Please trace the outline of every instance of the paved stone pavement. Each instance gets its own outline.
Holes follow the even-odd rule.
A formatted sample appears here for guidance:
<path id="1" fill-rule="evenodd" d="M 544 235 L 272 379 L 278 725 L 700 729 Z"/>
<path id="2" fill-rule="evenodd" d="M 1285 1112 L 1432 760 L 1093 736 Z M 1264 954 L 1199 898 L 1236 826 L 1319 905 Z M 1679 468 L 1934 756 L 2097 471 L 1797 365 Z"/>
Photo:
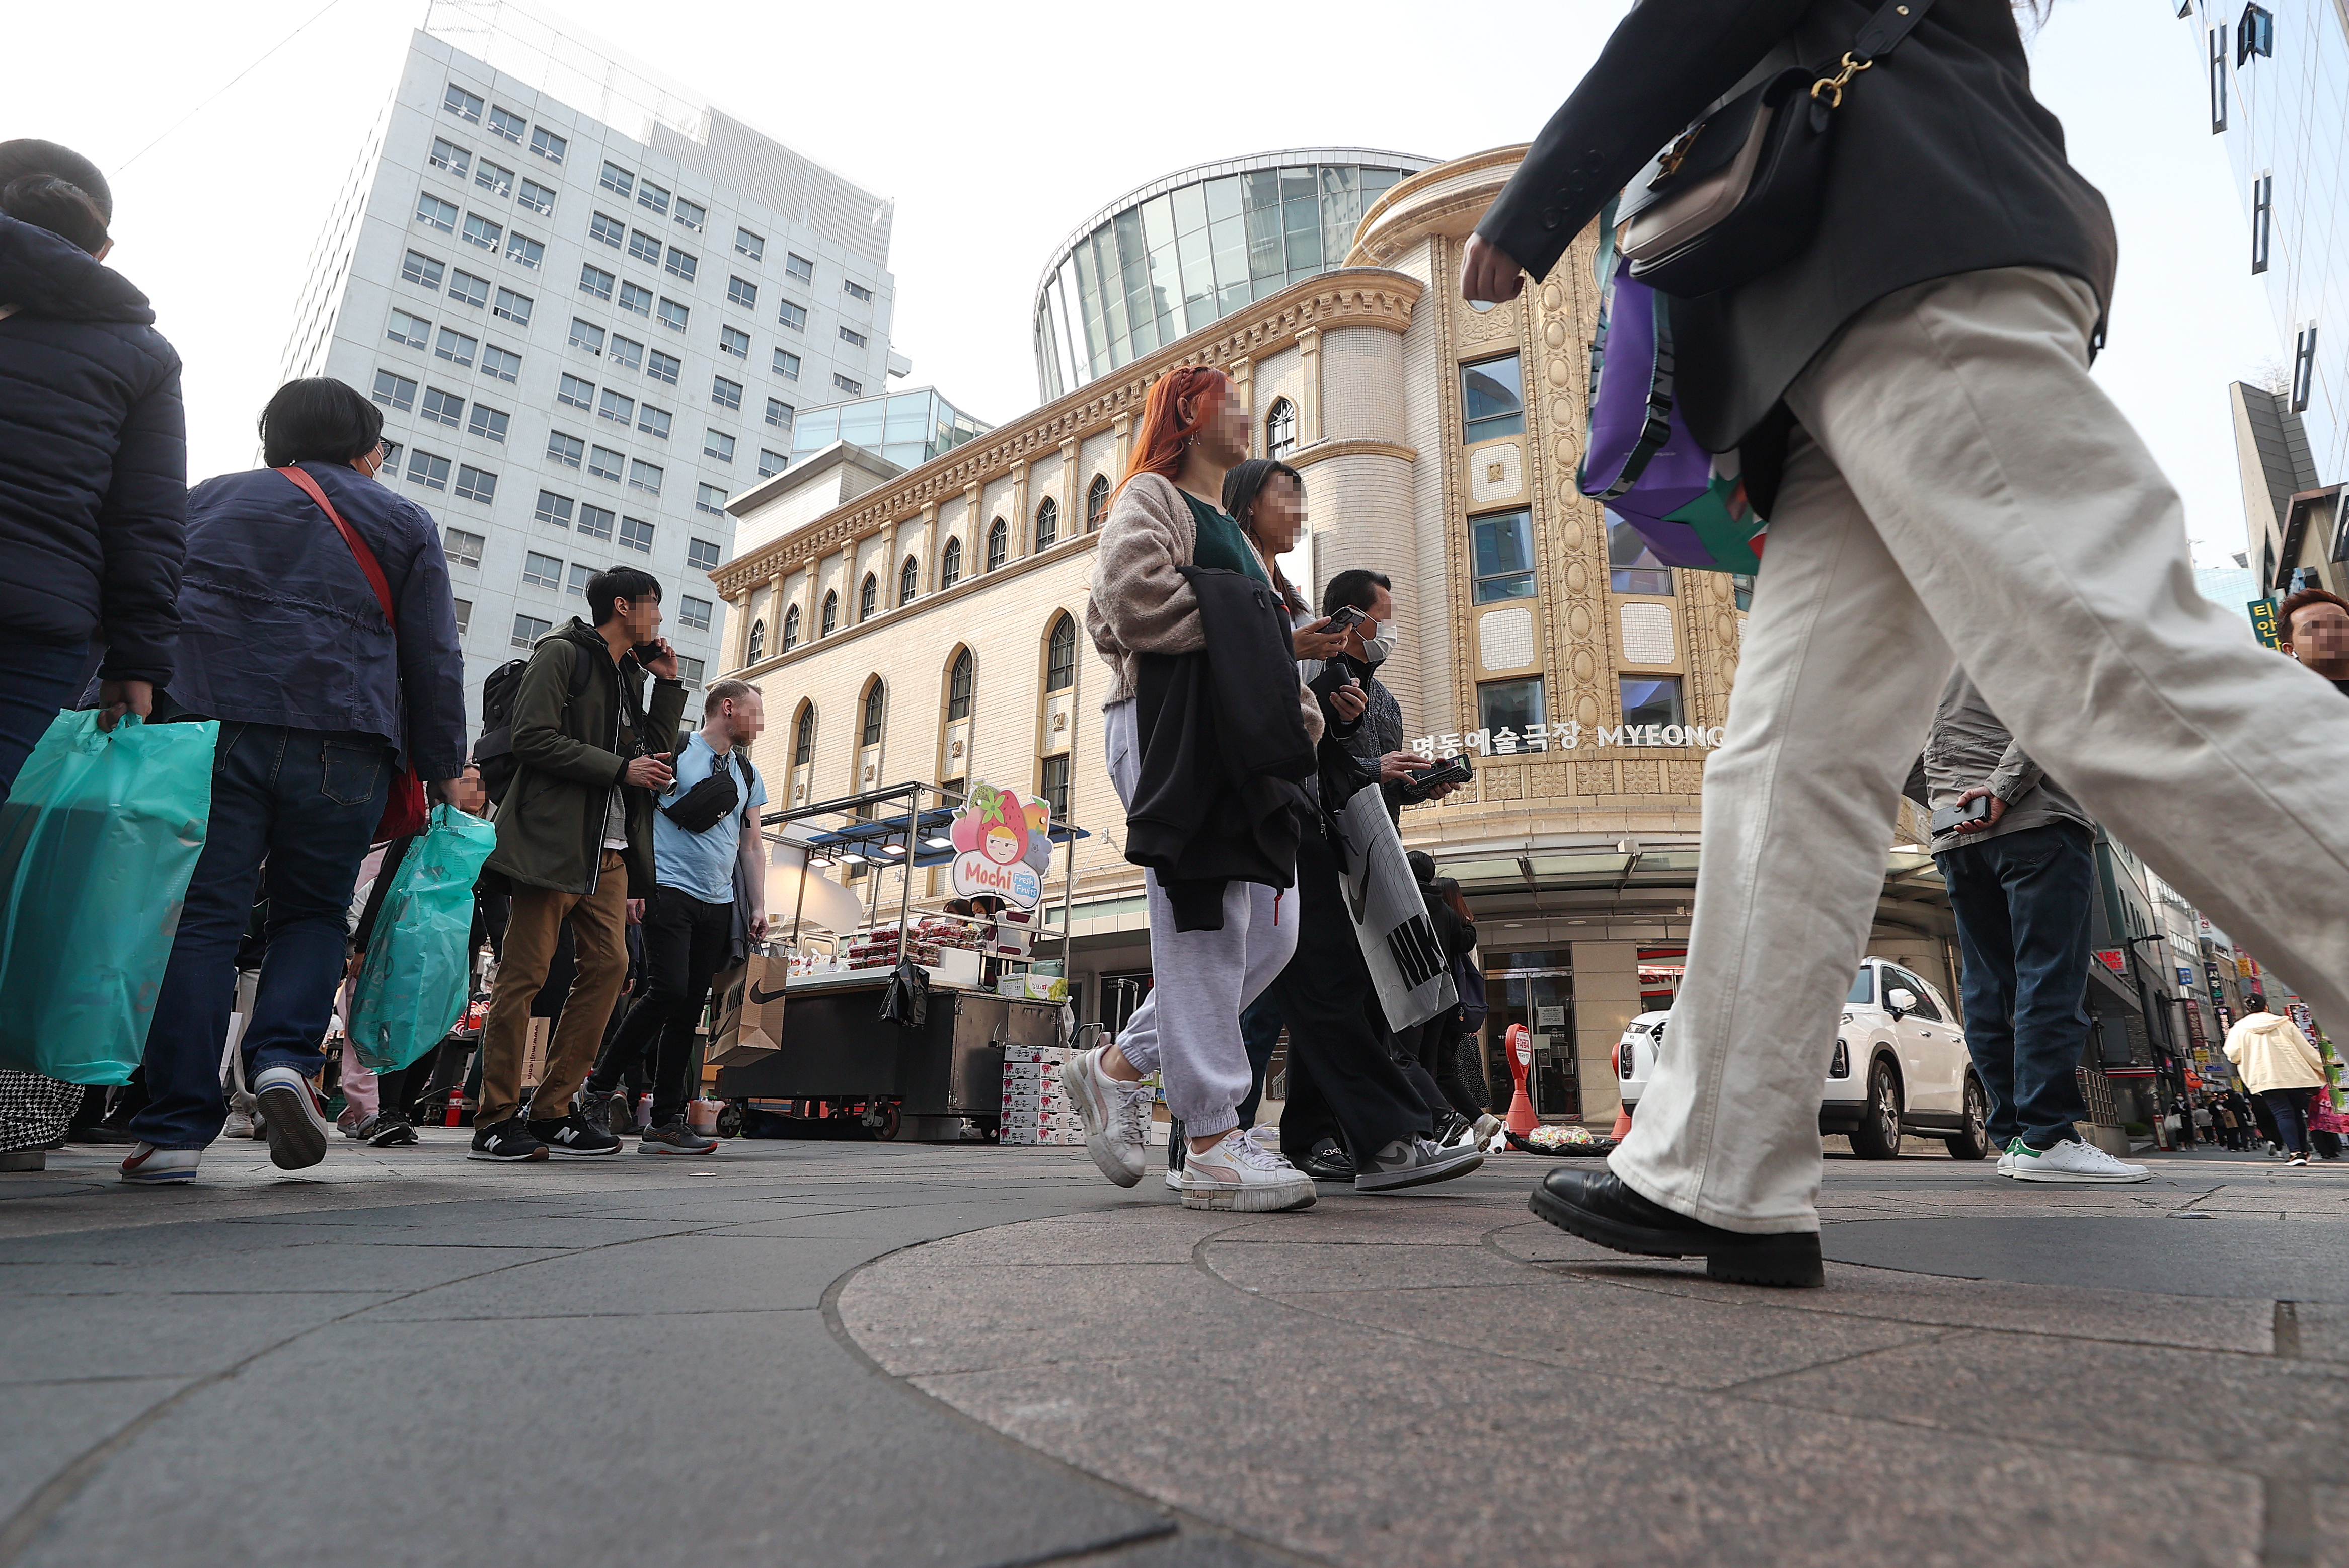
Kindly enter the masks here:
<path id="1" fill-rule="evenodd" d="M 1829 1163 L 1826 1291 L 1780 1295 L 1713 1284 L 1696 1265 L 1621 1260 L 1534 1221 L 1523 1195 L 1548 1162 L 1519 1155 L 1425 1195 L 1369 1201 L 1330 1187 L 1313 1212 L 1266 1217 L 1187 1213 L 1158 1184 L 1111 1189 L 1076 1150 L 734 1142 L 715 1158 L 485 1167 L 461 1161 L 461 1134 L 435 1130 L 413 1151 L 338 1147 L 308 1180 L 281 1177 L 252 1145 L 222 1145 L 192 1190 L 121 1190 L 107 1150 L 66 1151 L 46 1174 L 0 1178 L 0 1563 L 313 1563 L 331 1551 L 408 1563 L 1102 1564 L 1103 1568 L 1248 1568 L 1268 1563 L 1876 1563 L 2348 1564 L 2349 1167 L 2291 1171 L 2244 1157 L 2163 1158 L 2154 1183 L 2104 1191 L 2022 1187 L 1940 1157 Z"/>

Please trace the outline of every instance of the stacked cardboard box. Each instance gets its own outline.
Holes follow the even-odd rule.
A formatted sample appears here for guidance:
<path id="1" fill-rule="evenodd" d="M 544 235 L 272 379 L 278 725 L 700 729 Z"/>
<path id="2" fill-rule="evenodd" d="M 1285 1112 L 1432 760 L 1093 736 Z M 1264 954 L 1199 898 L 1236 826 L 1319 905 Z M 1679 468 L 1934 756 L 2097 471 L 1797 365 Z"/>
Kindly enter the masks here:
<path id="1" fill-rule="evenodd" d="M 1002 1081 L 1000 1140 L 1006 1144 L 1038 1145 L 1081 1145 L 1084 1140 L 1082 1126 L 1062 1087 L 1061 1073 L 1071 1054 L 1065 1047 L 1007 1047 Z"/>

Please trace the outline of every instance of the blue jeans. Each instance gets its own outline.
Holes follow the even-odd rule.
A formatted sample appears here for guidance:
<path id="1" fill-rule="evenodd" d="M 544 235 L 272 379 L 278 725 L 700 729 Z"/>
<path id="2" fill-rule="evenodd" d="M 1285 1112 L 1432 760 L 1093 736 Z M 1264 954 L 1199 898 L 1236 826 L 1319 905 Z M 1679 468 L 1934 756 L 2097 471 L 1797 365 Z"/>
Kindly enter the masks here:
<path id="1" fill-rule="evenodd" d="M 2261 1090 L 2261 1097 L 2269 1109 L 2287 1153 L 2297 1155 L 2308 1152 L 2308 1127 L 2306 1117 L 2315 1091 L 2313 1088 Z"/>
<path id="2" fill-rule="evenodd" d="M 1969 1053 L 1990 1099 L 1989 1135 L 2002 1148 L 2020 1135 L 2031 1148 L 2044 1150 L 2077 1136 L 2073 1124 L 2088 1117 L 2075 1074 L 2091 1023 L 2084 1005 L 2092 941 L 2090 926 L 2096 879 L 2093 834 L 2076 824 L 2053 822 L 1936 854 L 1949 891 L 1963 957 L 1962 1006 Z"/>
<path id="3" fill-rule="evenodd" d="M 73 704 L 90 661 L 88 645 L 33 643 L 0 635 L 0 802 L 5 800 L 28 756 L 61 709 Z"/>
<path id="4" fill-rule="evenodd" d="M 357 873 L 387 801 L 393 754 L 377 738 L 253 724 L 222 724 L 216 749 L 207 841 L 188 889 L 145 1049 L 143 1073 L 150 1101 L 129 1124 L 135 1137 L 163 1149 L 203 1149 L 219 1137 L 226 1112 L 219 1072 L 233 998 L 236 953 L 253 911 L 264 861 L 267 866 L 266 946 L 254 1007 L 242 1042 L 248 1084 L 268 1067 L 289 1066 L 313 1077 L 324 1068 L 322 1047 L 346 965 L 348 908 Z"/>

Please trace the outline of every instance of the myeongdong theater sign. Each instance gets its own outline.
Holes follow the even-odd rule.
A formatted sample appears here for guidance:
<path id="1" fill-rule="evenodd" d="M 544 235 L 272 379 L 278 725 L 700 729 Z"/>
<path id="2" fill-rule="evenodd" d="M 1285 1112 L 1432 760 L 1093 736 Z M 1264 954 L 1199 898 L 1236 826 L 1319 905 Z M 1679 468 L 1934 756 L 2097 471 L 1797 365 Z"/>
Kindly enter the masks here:
<path id="1" fill-rule="evenodd" d="M 1716 748 L 1723 744 L 1724 727 L 1669 725 L 1625 726 L 1584 726 L 1577 720 L 1530 726 L 1524 733 L 1508 727 L 1422 737 L 1411 742 L 1411 748 L 1424 758 L 1448 758 L 1470 749 L 1485 757 L 1580 750 L 1587 744 L 1594 749 L 1613 747 L 1686 747 Z"/>

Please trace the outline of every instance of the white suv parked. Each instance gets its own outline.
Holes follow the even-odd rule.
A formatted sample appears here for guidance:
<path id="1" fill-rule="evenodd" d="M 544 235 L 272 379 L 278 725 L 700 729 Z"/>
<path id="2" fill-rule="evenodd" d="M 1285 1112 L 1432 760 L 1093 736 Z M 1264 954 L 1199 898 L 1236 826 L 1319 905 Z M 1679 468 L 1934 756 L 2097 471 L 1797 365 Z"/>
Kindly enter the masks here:
<path id="1" fill-rule="evenodd" d="M 1944 1139 L 1953 1158 L 1977 1161 L 1989 1153 L 1986 1094 L 1973 1071 L 1960 1023 L 1938 990 L 1913 973 L 1885 959 L 1866 959 L 1847 998 L 1825 1079 L 1819 1118 L 1819 1131 L 1848 1135 L 1854 1150 L 1865 1159 L 1897 1158 L 1903 1133 Z M 1615 1050 L 1620 1091 L 1625 1107 L 1635 1111 L 1672 1015 L 1661 1010 L 1641 1015 L 1626 1027 Z"/>

